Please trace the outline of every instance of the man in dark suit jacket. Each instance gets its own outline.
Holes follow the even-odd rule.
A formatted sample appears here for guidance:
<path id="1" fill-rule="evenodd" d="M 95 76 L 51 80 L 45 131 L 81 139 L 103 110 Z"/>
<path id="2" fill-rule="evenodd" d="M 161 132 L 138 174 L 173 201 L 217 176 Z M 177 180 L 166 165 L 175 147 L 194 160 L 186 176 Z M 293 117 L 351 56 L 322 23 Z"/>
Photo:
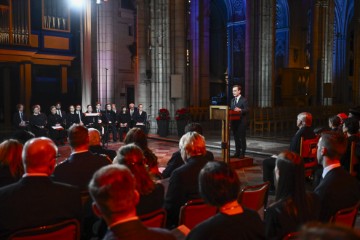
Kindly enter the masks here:
<path id="1" fill-rule="evenodd" d="M 89 151 L 89 140 L 88 131 L 86 127 L 78 125 L 73 125 L 69 130 L 69 142 L 72 149 L 72 152 L 69 158 L 64 161 L 56 167 L 52 178 L 56 181 L 67 183 L 79 187 L 81 191 L 87 191 L 87 186 L 94 172 L 103 166 L 110 164 L 111 160 L 105 156 L 101 156 L 94 154 Z"/>
<path id="2" fill-rule="evenodd" d="M 165 169 L 162 173 L 162 177 L 165 178 L 169 178 L 174 170 L 180 167 L 185 164 L 185 162 L 182 158 L 180 148 L 179 150 L 172 154 L 170 160 L 169 160 Z M 203 131 L 201 125 L 198 123 L 190 123 L 185 126 L 185 133 L 192 132 L 196 132 L 202 135 L 203 135 Z M 205 158 L 210 161 L 213 161 L 214 159 L 213 153 L 209 151 L 206 151 Z"/>
<path id="3" fill-rule="evenodd" d="M 240 120 L 232 120 L 231 123 L 231 127 L 233 132 L 235 144 L 235 150 L 236 148 L 235 154 L 231 157 L 244 158 L 246 150 L 246 136 L 247 118 L 247 114 L 249 110 L 248 103 L 247 99 L 245 97 L 241 96 L 241 86 L 239 85 L 234 85 L 232 89 L 233 94 L 234 98 L 231 101 L 231 105 L 230 109 L 234 111 L 239 113 L 240 117 Z"/>
<path id="4" fill-rule="evenodd" d="M 198 179 L 199 173 L 208 160 L 205 156 L 206 150 L 204 137 L 195 132 L 187 132 L 180 140 L 183 144 L 181 147 L 181 153 L 182 157 L 187 163 L 175 170 L 174 170 L 169 180 L 169 185 L 165 200 L 165 208 L 167 211 L 167 226 L 170 228 L 177 226 L 180 208 L 188 201 L 192 199 L 199 198 Z"/>
<path id="5" fill-rule="evenodd" d="M 115 112 L 113 112 L 111 108 L 111 103 L 110 105 L 109 103 L 105 105 L 105 110 L 102 115 L 102 121 L 105 127 L 104 131 L 106 132 L 104 133 L 105 141 L 106 143 L 109 139 L 109 131 L 111 131 L 113 140 L 115 143 L 117 140 L 117 133 L 116 124 L 117 120 Z"/>
<path id="6" fill-rule="evenodd" d="M 134 114 L 138 111 L 136 107 L 135 109 L 135 105 L 134 103 L 130 103 L 129 106 L 129 110 L 130 120 L 129 127 L 130 129 L 134 127 L 135 123 L 134 116 L 137 114 Z"/>
<path id="7" fill-rule="evenodd" d="M 1 214 L 0 221 L 0 239 L 4 239 L 8 235 L 17 230 L 53 224 L 57 223 L 61 221 L 74 218 L 80 220 L 81 218 L 81 202 L 80 191 L 76 188 L 72 186 L 52 181 L 49 177 L 53 172 L 56 162 L 57 147 L 50 139 L 43 137 L 29 140 L 24 146 L 22 155 L 25 172 L 23 178 L 16 183 L 0 188 L 0 210 Z"/>
<path id="8" fill-rule="evenodd" d="M 144 131 L 144 133 L 147 133 L 146 128 L 147 114 L 144 110 L 143 112 L 143 106 L 144 105 L 140 104 L 138 106 L 138 111 L 134 113 L 133 120 L 135 123 L 134 127 L 140 128 L 140 129 Z"/>
<path id="9" fill-rule="evenodd" d="M 323 132 L 318 143 L 317 157 L 318 161 L 324 168 L 322 176 L 323 178 L 320 183 L 313 192 L 319 195 L 321 203 L 320 220 L 326 222 L 339 210 L 353 206 L 360 200 L 360 191 L 359 184 L 354 177 L 353 177 L 340 166 L 340 159 L 346 150 L 346 139 L 343 134 L 331 131 L 333 132 Z"/>
<path id="10" fill-rule="evenodd" d="M 100 133 L 97 129 L 93 128 L 89 128 L 88 130 L 89 136 L 89 151 L 96 154 L 104 154 L 109 157 L 110 160 L 113 160 L 116 156 L 116 151 L 110 149 L 106 149 L 101 146 L 101 137 Z"/>
<path id="11" fill-rule="evenodd" d="M 298 154 L 300 153 L 300 145 L 301 139 L 303 136 L 304 140 L 309 139 L 313 139 L 316 137 L 314 132 L 311 126 L 312 126 L 312 115 L 307 112 L 303 112 L 298 114 L 297 119 L 297 124 L 298 130 L 291 140 L 289 148 L 289 150 Z M 264 182 L 269 181 L 270 183 L 270 191 L 274 191 L 274 172 L 276 160 L 276 157 L 272 157 L 265 159 L 263 162 L 263 178 Z"/>
<path id="12" fill-rule="evenodd" d="M 15 129 L 20 130 L 27 130 L 28 126 L 28 120 L 24 113 L 24 106 L 21 104 L 17 104 L 16 107 L 17 107 L 17 111 L 14 113 L 13 118 L 13 125 Z"/>
<path id="13" fill-rule="evenodd" d="M 155 240 L 176 240 L 167 229 L 153 228 L 149 228 L 143 225 L 143 224 L 136 215 L 136 206 L 139 201 L 139 194 L 135 188 L 135 180 L 129 169 L 123 165 L 114 164 L 102 168 L 95 173 L 89 185 L 89 192 L 94 202 L 93 207 L 95 214 L 104 219 L 108 227 L 108 231 L 103 240 L 111 240 L 118 239 L 129 240 L 140 239 Z"/>

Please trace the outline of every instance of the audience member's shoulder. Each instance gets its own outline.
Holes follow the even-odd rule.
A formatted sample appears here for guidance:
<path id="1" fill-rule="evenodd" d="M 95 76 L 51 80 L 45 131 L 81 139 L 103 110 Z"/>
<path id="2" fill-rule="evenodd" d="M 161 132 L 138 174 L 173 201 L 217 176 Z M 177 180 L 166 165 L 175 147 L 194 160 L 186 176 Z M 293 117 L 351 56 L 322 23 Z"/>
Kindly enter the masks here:
<path id="1" fill-rule="evenodd" d="M 212 152 L 210 151 L 206 151 L 206 158 L 211 161 L 215 160 L 214 159 L 214 156 Z"/>
<path id="2" fill-rule="evenodd" d="M 111 164 L 112 162 L 112 161 L 108 155 L 104 154 L 99 154 L 98 156 L 101 161 L 105 164 Z"/>
<path id="3" fill-rule="evenodd" d="M 163 240 L 174 240 L 176 239 L 171 233 L 169 230 L 161 228 L 148 228 L 148 230 L 151 234 L 149 235 L 155 235 L 150 239 Z"/>

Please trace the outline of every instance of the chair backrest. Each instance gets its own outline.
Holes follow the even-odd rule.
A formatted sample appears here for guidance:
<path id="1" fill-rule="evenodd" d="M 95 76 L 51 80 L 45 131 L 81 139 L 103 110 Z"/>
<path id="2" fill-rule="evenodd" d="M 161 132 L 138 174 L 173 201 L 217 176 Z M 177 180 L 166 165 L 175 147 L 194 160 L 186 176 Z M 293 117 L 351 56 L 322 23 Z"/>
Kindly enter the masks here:
<path id="1" fill-rule="evenodd" d="M 157 210 L 156 210 L 147 214 L 146 214 L 139 216 L 140 220 L 142 221 L 145 226 L 149 227 L 153 227 L 164 228 L 166 223 L 166 211 L 162 208 Z"/>
<path id="2" fill-rule="evenodd" d="M 196 199 L 188 201 L 184 206 L 182 206 L 180 210 L 179 221 L 179 225 L 184 225 L 188 228 L 191 229 L 197 225 L 198 224 L 216 214 L 218 210 L 216 207 L 208 205 L 201 199 Z"/>
<path id="3" fill-rule="evenodd" d="M 349 172 L 352 176 L 356 176 L 357 174 L 356 170 L 354 169 L 354 165 L 358 164 L 358 160 L 356 154 L 356 149 L 357 143 L 358 142 L 354 141 L 351 143 L 351 147 L 350 164 Z"/>
<path id="4" fill-rule="evenodd" d="M 241 205 L 253 210 L 257 211 L 261 209 L 261 207 L 262 207 L 266 208 L 267 204 L 268 192 L 269 186 L 269 182 L 265 182 L 265 183 L 259 185 L 247 186 L 241 190 L 240 195 L 239 193 L 238 201 Z"/>
<path id="5" fill-rule="evenodd" d="M 288 233 L 283 239 L 284 240 L 295 240 L 299 239 L 299 232 L 290 232 L 292 233 Z"/>
<path id="6" fill-rule="evenodd" d="M 331 217 L 330 222 L 333 223 L 341 225 L 343 225 L 353 228 L 356 220 L 358 210 L 359 212 L 360 200 L 356 205 L 351 207 L 342 209 L 338 211 L 337 211 L 335 215 Z"/>
<path id="7" fill-rule="evenodd" d="M 300 153 L 299 155 L 303 158 L 312 159 L 316 159 L 317 157 L 317 148 L 318 138 L 304 140 L 302 136 L 301 138 L 300 147 Z"/>
<path id="8" fill-rule="evenodd" d="M 80 240 L 80 226 L 79 222 L 75 219 L 69 219 L 71 220 L 66 220 L 56 224 L 31 228 L 17 231 L 8 238 L 8 240 L 50 240 L 48 239 L 55 240 Z"/>

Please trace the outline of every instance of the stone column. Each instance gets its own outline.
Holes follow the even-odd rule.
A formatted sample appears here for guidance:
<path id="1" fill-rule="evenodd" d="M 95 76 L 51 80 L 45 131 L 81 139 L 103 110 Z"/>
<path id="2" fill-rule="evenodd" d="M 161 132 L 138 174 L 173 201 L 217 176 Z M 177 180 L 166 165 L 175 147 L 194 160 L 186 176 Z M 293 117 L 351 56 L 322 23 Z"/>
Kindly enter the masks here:
<path id="1" fill-rule="evenodd" d="M 353 86 L 353 100 L 355 105 L 359 105 L 360 103 L 360 1 L 354 1 L 354 65 Z"/>
<path id="2" fill-rule="evenodd" d="M 246 19 L 247 23 L 246 27 L 245 74 L 246 93 L 245 94 L 249 100 L 249 103 L 254 106 L 265 107 L 269 107 L 273 105 L 274 93 L 274 64 L 275 34 L 275 0 L 247 0 L 246 5 Z"/>

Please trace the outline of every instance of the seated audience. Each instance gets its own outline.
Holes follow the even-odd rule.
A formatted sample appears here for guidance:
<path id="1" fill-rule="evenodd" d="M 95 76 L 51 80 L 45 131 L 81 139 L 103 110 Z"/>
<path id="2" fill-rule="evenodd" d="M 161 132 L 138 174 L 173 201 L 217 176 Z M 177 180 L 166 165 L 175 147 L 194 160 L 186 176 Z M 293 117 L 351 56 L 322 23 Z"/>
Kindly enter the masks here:
<path id="1" fill-rule="evenodd" d="M 57 114 L 57 110 L 55 106 L 51 106 L 50 109 L 51 113 L 48 116 L 47 126 L 49 130 L 49 137 L 53 140 L 56 145 L 64 145 L 64 139 L 66 136 L 66 131 L 64 130 L 63 121 L 62 117 L 61 116 Z"/>
<path id="2" fill-rule="evenodd" d="M 97 129 L 93 128 L 89 128 L 88 130 L 89 136 L 89 151 L 96 154 L 103 154 L 107 155 L 112 161 L 116 156 L 116 151 L 110 149 L 106 149 L 101 146 L 101 137 L 100 133 Z"/>
<path id="3" fill-rule="evenodd" d="M 286 151 L 279 154 L 276 161 L 275 172 L 275 179 L 276 197 L 274 203 L 266 209 L 265 221 L 266 225 L 266 233 L 267 239 L 283 239 L 288 233 L 297 231 L 300 226 L 306 222 L 318 220 L 319 216 L 320 203 L 317 195 L 313 193 L 306 193 L 305 186 L 305 180 L 304 163 L 300 156 L 290 151 Z"/>
<path id="4" fill-rule="evenodd" d="M 181 157 L 180 148 L 179 150 L 172 154 L 170 160 L 169 160 L 165 169 L 162 173 L 162 177 L 164 178 L 168 178 L 170 177 L 172 172 L 179 167 L 185 164 L 184 160 Z M 201 125 L 198 123 L 190 123 L 185 126 L 185 133 L 189 132 L 193 132 L 193 131 L 203 135 L 203 131 Z M 214 157 L 212 152 L 208 151 L 206 151 L 206 155 L 208 160 L 210 161 L 214 160 Z"/>
<path id="5" fill-rule="evenodd" d="M 342 121 L 339 116 L 335 115 L 330 117 L 329 117 L 328 121 L 329 127 L 331 131 L 339 131 L 341 132 L 342 131 L 341 127 L 342 129 Z"/>
<path id="6" fill-rule="evenodd" d="M 35 105 L 32 107 L 33 113 L 29 119 L 29 123 L 31 131 L 35 134 L 36 137 L 43 136 L 47 136 L 47 129 L 46 127 L 47 123 L 47 119 L 46 115 L 40 112 L 40 105 Z"/>
<path id="7" fill-rule="evenodd" d="M 105 110 L 102 114 L 102 120 L 104 127 L 104 134 L 105 142 L 108 142 L 109 140 L 109 133 L 112 132 L 112 138 L 113 142 L 116 142 L 117 140 L 117 126 L 116 128 L 117 122 L 117 118 L 115 112 L 112 111 L 110 102 L 105 105 Z"/>
<path id="8" fill-rule="evenodd" d="M 134 144 L 129 144 L 119 148 L 117 156 L 114 160 L 114 163 L 123 164 L 127 166 L 133 174 L 135 178 L 136 182 L 136 189 L 140 195 L 140 199 L 139 203 L 136 208 L 137 212 L 137 215 L 143 215 L 154 211 L 163 207 L 164 199 L 164 189 L 163 185 L 159 183 L 155 184 L 151 178 L 145 166 L 144 161 L 144 156 L 140 148 Z"/>
<path id="9" fill-rule="evenodd" d="M 74 105 L 70 105 L 69 108 L 69 112 L 70 113 L 66 114 L 66 128 L 68 129 L 75 124 L 80 124 L 80 121 L 79 114 L 77 114 L 75 113 L 75 109 Z"/>
<path id="10" fill-rule="evenodd" d="M 88 130 L 84 126 L 78 125 L 73 125 L 69 130 L 69 143 L 72 150 L 70 157 L 58 165 L 56 167 L 53 176 L 53 180 L 57 181 L 70 184 L 79 187 L 81 191 L 87 190 L 87 186 L 94 172 L 103 166 L 110 164 L 112 161 L 105 155 L 98 155 L 94 154 L 89 151 L 89 139 Z"/>
<path id="11" fill-rule="evenodd" d="M 100 113 L 94 113 L 91 105 L 87 105 L 87 110 L 84 115 L 84 125 L 88 128 L 94 128 L 98 130 L 99 132 L 102 130 L 102 126 L 101 126 L 99 121 L 100 119 Z"/>
<path id="12" fill-rule="evenodd" d="M 144 110 L 143 112 L 143 106 L 144 105 L 140 104 L 138 106 L 138 111 L 135 112 L 133 117 L 134 123 L 135 121 L 135 125 L 134 127 L 140 128 L 145 134 L 147 130 L 146 128 L 147 114 Z"/>
<path id="13" fill-rule="evenodd" d="M 304 225 L 299 233 L 299 236 L 295 239 L 304 240 L 358 240 L 360 239 L 359 234 L 354 231 L 353 229 L 340 225 L 330 224 L 328 223 L 326 224 L 318 222 L 314 222 Z"/>
<path id="14" fill-rule="evenodd" d="M 22 158 L 21 154 L 22 154 L 23 145 L 18 141 L 13 139 L 3 141 L 0 145 L 0 187 L 5 186 L 18 181 L 22 176 L 24 172 L 22 164 Z"/>
<path id="15" fill-rule="evenodd" d="M 136 205 L 139 201 L 139 194 L 136 190 L 135 184 L 135 180 L 129 169 L 123 165 L 114 164 L 102 168 L 94 174 L 89 185 L 89 191 L 93 201 L 93 210 L 98 216 L 104 219 L 108 227 L 108 231 L 103 239 L 106 240 L 113 240 L 117 239 L 128 240 L 142 239 L 153 240 L 161 240 L 170 239 L 175 240 L 175 237 L 171 235 L 171 233 L 164 229 L 156 228 L 146 228 L 139 219 L 136 213 Z"/>
<path id="16" fill-rule="evenodd" d="M 199 178 L 199 185 L 200 193 L 205 202 L 213 206 L 218 207 L 219 213 L 194 227 L 190 232 L 186 239 L 189 240 L 207 239 L 218 240 L 236 240 L 259 239 L 265 239 L 264 225 L 257 212 L 243 207 L 238 203 L 237 199 L 240 189 L 240 182 L 236 172 L 229 166 L 223 162 L 212 161 L 207 163 L 200 173 Z"/>
<path id="17" fill-rule="evenodd" d="M 179 210 L 186 202 L 192 199 L 199 198 L 198 179 L 199 172 L 203 167 L 209 161 L 206 156 L 206 151 L 205 140 L 203 136 L 195 132 L 187 132 L 180 140 L 183 144 L 181 151 L 182 159 L 186 160 L 186 164 L 174 170 L 169 180 L 169 185 L 165 200 L 165 208 L 167 211 L 167 224 L 168 228 L 176 227 L 178 223 Z"/>
<path id="18" fill-rule="evenodd" d="M 23 104 L 18 104 L 16 105 L 17 111 L 14 113 L 13 118 L 13 127 L 18 130 L 28 130 L 28 120 L 25 114 L 24 113 L 24 108 Z"/>
<path id="19" fill-rule="evenodd" d="M 145 164 L 147 167 L 149 172 L 156 178 L 160 179 L 161 177 L 161 173 L 159 172 L 158 165 L 158 160 L 156 156 L 148 147 L 147 137 L 143 130 L 139 129 L 141 128 L 133 127 L 135 128 L 130 129 L 125 138 L 124 143 L 127 144 L 133 143 L 138 146 L 142 150 L 145 157 Z"/>
<path id="20" fill-rule="evenodd" d="M 75 187 L 52 181 L 49 177 L 55 168 L 57 151 L 57 147 L 50 139 L 42 137 L 29 140 L 25 145 L 22 152 L 23 159 L 22 160 L 25 173 L 21 179 L 17 182 L 4 187 L 0 188 L 0 210 L 1 214 L 0 221 L 0 239 L 4 239 L 12 233 L 22 229 L 36 227 L 58 223 L 65 220 L 75 218 L 80 221 L 81 215 L 81 199 L 79 190 Z"/>
<path id="21" fill-rule="evenodd" d="M 312 139 L 315 138 L 315 135 L 311 126 L 312 126 L 312 116 L 310 113 L 306 112 L 301 112 L 303 113 L 298 114 L 297 119 L 297 124 L 296 124 L 299 129 L 298 130 L 292 139 L 290 145 L 289 150 L 298 154 L 300 153 L 300 145 L 301 139 L 303 136 L 304 140 L 308 139 Z M 263 162 L 263 180 L 264 182 L 269 181 L 270 183 L 270 191 L 272 194 L 275 190 L 274 183 L 274 171 L 276 159 L 276 157 L 270 157 L 272 158 L 265 159 Z"/>
<path id="22" fill-rule="evenodd" d="M 118 116 L 119 128 L 119 137 L 121 142 L 122 142 L 124 138 L 124 134 L 126 134 L 128 132 L 129 128 L 129 124 L 131 119 L 130 118 L 130 114 L 128 112 L 126 107 L 124 106 L 123 106 L 121 111 Z"/>
<path id="23" fill-rule="evenodd" d="M 341 156 L 346 152 L 346 138 L 342 133 L 334 132 L 323 132 L 318 143 L 317 157 L 319 164 L 322 164 L 324 169 L 322 175 L 323 179 L 313 192 L 319 195 L 321 204 L 320 216 L 320 220 L 327 222 L 338 210 L 356 205 L 360 198 L 360 191 L 359 184 L 354 177 L 353 177 L 341 167 L 340 162 Z"/>
<path id="24" fill-rule="evenodd" d="M 347 146 L 346 151 L 340 160 L 341 166 L 343 166 L 349 173 L 350 171 L 351 148 L 351 146 L 354 141 L 356 147 L 360 147 L 355 143 L 358 143 L 360 139 L 359 136 L 359 121 L 353 117 L 344 120 L 343 128 L 343 132 L 347 137 Z M 355 166 L 354 170 L 358 171 L 358 162 Z"/>

